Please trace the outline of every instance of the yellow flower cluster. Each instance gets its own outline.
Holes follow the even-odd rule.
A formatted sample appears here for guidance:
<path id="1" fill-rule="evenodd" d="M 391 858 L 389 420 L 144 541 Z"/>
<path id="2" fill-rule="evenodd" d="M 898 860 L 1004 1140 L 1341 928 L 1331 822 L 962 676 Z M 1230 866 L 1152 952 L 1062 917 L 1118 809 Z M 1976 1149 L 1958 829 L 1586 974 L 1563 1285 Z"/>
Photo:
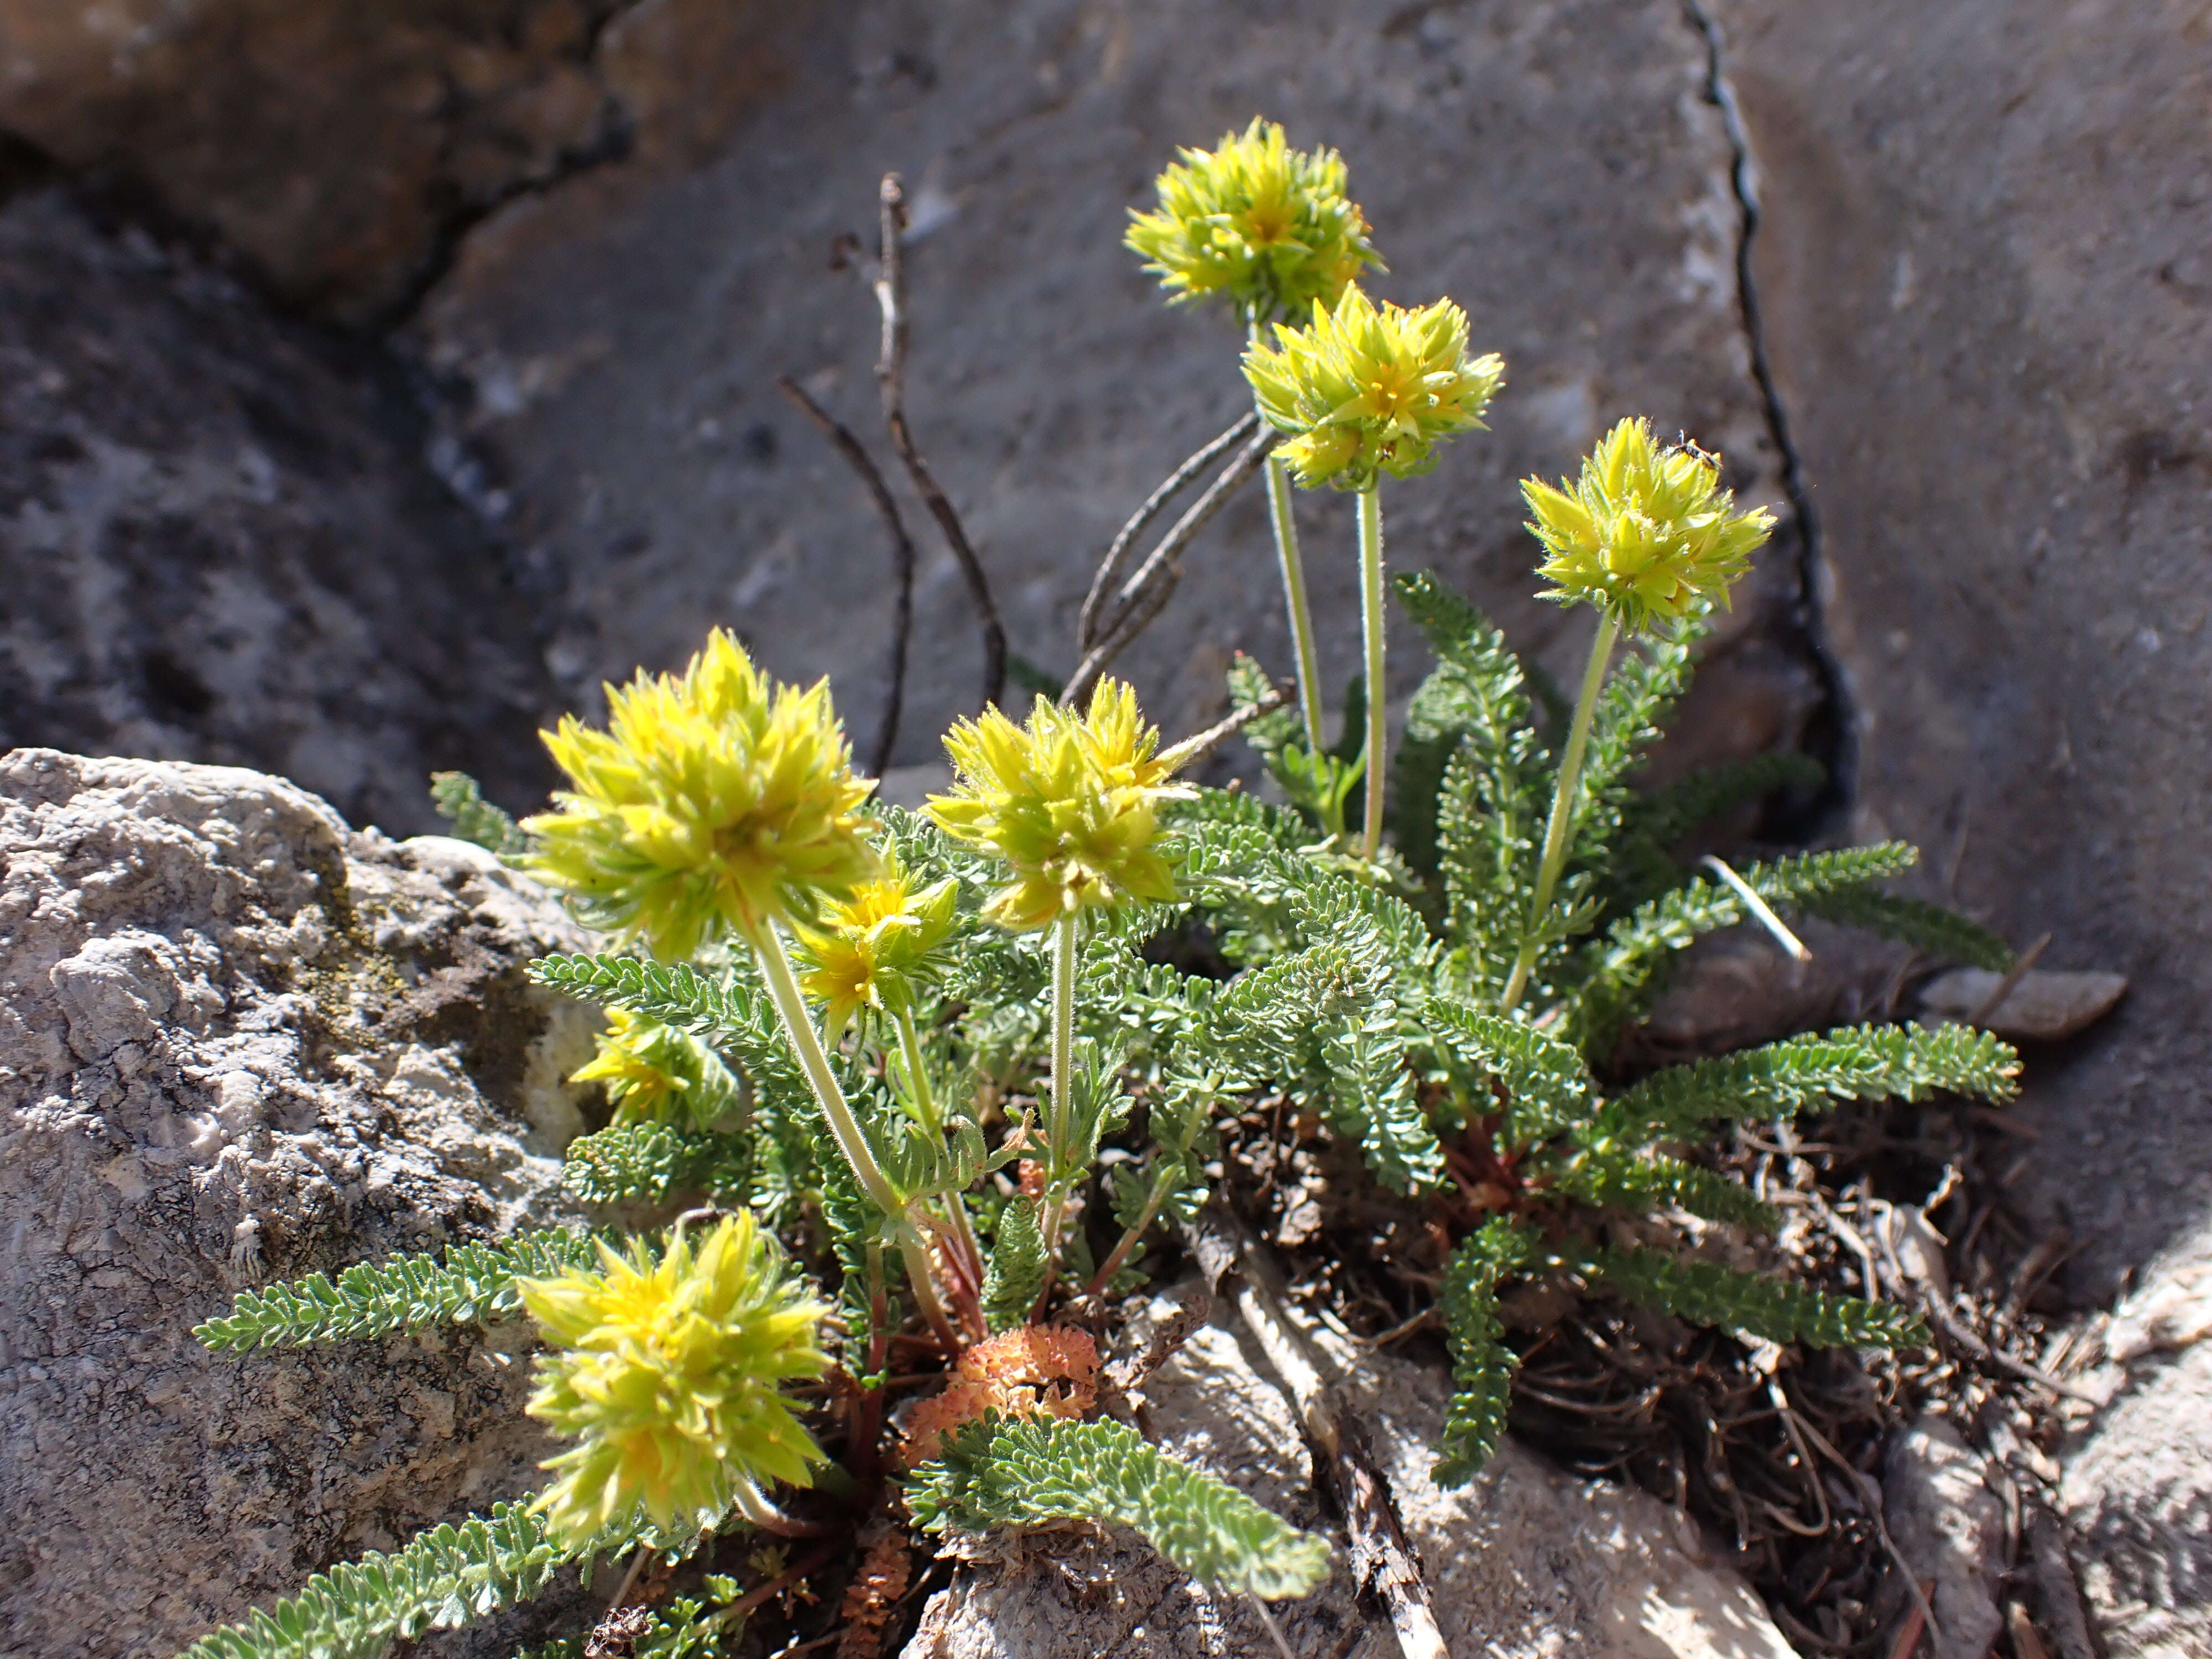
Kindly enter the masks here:
<path id="1" fill-rule="evenodd" d="M 876 862 L 860 811 L 873 785 L 852 775 L 848 747 L 823 682 L 805 690 L 777 684 L 759 672 L 733 636 L 718 629 L 680 676 L 638 676 L 628 688 L 609 688 L 610 721 L 603 732 L 566 716 L 545 741 L 572 787 L 555 795 L 558 810 L 528 819 L 524 826 L 538 841 L 526 862 L 544 880 L 564 890 L 586 925 L 639 938 L 664 962 L 688 960 L 705 941 L 730 933 L 757 942 L 772 922 L 810 919 L 824 896 L 841 896 L 874 872 Z"/>
<path id="2" fill-rule="evenodd" d="M 1036 930 L 1089 908 L 1113 907 L 1128 899 L 1170 900 L 1176 896 L 1172 872 L 1158 849 L 1157 803 L 1193 793 L 1170 782 L 1176 759 L 1156 755 L 1159 732 L 1143 720 L 1132 688 L 1109 677 L 1098 681 L 1085 714 L 1079 716 L 1039 696 L 1025 726 L 1018 728 L 996 708 L 954 726 L 945 740 L 957 772 L 954 791 L 930 800 L 927 813 L 947 834 L 1010 865 L 1016 879 L 992 896 L 985 914 L 1011 931 Z"/>
<path id="3" fill-rule="evenodd" d="M 1308 489 L 1326 482 L 1341 489 L 1366 489 L 1382 471 L 1400 478 L 1427 471 L 1437 464 L 1432 447 L 1440 440 L 1483 426 L 1482 414 L 1504 380 L 1504 362 L 1496 353 L 1468 358 L 1468 319 L 1448 300 L 1412 309 L 1376 304 L 1358 287 L 1351 287 L 1332 307 L 1317 307 L 1311 324 L 1301 330 L 1276 325 L 1277 347 L 1255 343 L 1244 355 L 1243 367 L 1263 418 L 1291 439 L 1275 452 Z"/>
<path id="4" fill-rule="evenodd" d="M 1346 169 L 1334 149 L 1303 152 L 1289 149 L 1282 126 L 1255 118 L 1242 137 L 1231 132 L 1211 152 L 1188 148 L 1158 179 L 1158 210 L 1133 215 L 1125 245 L 1145 258 L 1176 303 L 1225 295 L 1247 324 L 1280 316 L 1302 322 L 1315 304 L 1331 305 L 1366 265 L 1382 268 L 1361 210 L 1346 198 Z"/>
<path id="5" fill-rule="evenodd" d="M 951 877 L 920 891 L 896 862 L 887 860 L 882 875 L 857 887 L 848 899 L 826 906 L 819 926 L 796 930 L 803 968 L 798 981 L 807 994 L 824 1006 L 824 1023 L 831 1042 L 857 1010 L 865 1007 L 895 1016 L 912 1011 L 917 994 L 929 981 L 930 957 L 951 931 L 957 903 L 957 884 Z"/>
<path id="6" fill-rule="evenodd" d="M 823 1311 L 748 1214 L 720 1220 L 694 1245 L 679 1231 L 657 1264 L 641 1240 L 623 1255 L 601 1245 L 602 1268 L 518 1282 L 524 1304 L 553 1351 L 540 1356 L 530 1414 L 579 1443 L 545 1463 L 561 1476 L 536 1502 L 557 1538 L 579 1543 L 641 1510 L 663 1529 L 701 1523 L 757 1496 L 763 1482 L 811 1483 L 810 1466 L 826 1461 L 779 1391 L 784 1382 L 818 1378 L 829 1363 L 817 1340 Z"/>
<path id="7" fill-rule="evenodd" d="M 716 1053 L 699 1038 L 653 1020 L 619 1009 L 611 1009 L 608 1028 L 599 1036 L 596 1058 L 568 1076 L 570 1083 L 603 1082 L 617 1124 L 680 1121 L 703 1130 L 732 1127 L 742 1105 L 741 1086 Z"/>
<path id="8" fill-rule="evenodd" d="M 1556 585 L 1544 598 L 1565 604 L 1584 600 L 1608 610 L 1629 630 L 1642 629 L 1655 617 L 1677 618 L 1698 602 L 1727 603 L 1730 586 L 1747 569 L 1750 555 L 1770 536 L 1774 520 L 1763 507 L 1736 514 L 1731 492 L 1720 487 L 1718 461 L 1692 446 L 1661 447 L 1644 419 L 1619 422 L 1583 463 L 1579 481 L 1553 487 L 1532 477 L 1522 486 L 1533 518 L 1528 526 L 1548 555 L 1537 573 Z"/>

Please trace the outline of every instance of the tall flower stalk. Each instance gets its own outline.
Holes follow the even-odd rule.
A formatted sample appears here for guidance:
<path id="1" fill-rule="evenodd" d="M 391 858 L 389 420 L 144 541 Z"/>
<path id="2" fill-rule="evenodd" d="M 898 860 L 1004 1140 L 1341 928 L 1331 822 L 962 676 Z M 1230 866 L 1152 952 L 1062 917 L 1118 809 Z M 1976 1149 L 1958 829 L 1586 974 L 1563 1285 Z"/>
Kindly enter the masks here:
<path id="1" fill-rule="evenodd" d="M 1181 750 L 1158 753 L 1158 730 L 1143 720 L 1130 686 L 1103 678 L 1080 716 L 1039 697 L 1026 724 L 1018 728 L 997 708 L 954 726 L 945 739 L 956 773 L 954 789 L 929 801 L 928 814 L 948 835 L 1000 860 L 1011 878 L 989 901 L 984 914 L 1010 932 L 1051 932 L 1051 1078 L 1042 1126 L 1049 1185 L 1042 1230 L 1048 1249 L 1057 1245 L 1085 1146 L 1076 1085 L 1074 1026 L 1078 961 L 1085 915 L 1139 900 L 1168 901 L 1176 896 L 1173 875 L 1158 848 L 1158 803 L 1193 793 L 1170 781 L 1184 757 Z"/>
<path id="2" fill-rule="evenodd" d="M 803 690 L 769 681 L 731 634 L 717 629 L 681 675 L 639 675 L 629 687 L 608 689 L 609 727 L 600 732 L 567 716 L 545 741 L 572 787 L 556 794 L 556 810 L 529 819 L 530 866 L 590 925 L 637 939 L 663 962 L 685 962 L 708 940 L 733 937 L 750 948 L 830 1132 L 867 1200 L 882 1212 L 903 1258 L 916 1302 L 948 1348 L 959 1346 L 936 1289 L 911 1200 L 886 1175 L 842 1090 L 809 1012 L 787 948 L 784 929 L 811 921 L 882 872 L 860 810 L 873 786 L 852 774 L 850 750 L 823 682 Z"/>
<path id="3" fill-rule="evenodd" d="M 1244 368 L 1263 419 L 1288 438 L 1270 460 L 1285 465 L 1304 488 L 1328 485 L 1357 492 L 1367 731 L 1364 753 L 1365 805 L 1359 854 L 1371 861 L 1380 850 L 1386 791 L 1387 666 L 1380 483 L 1382 474 L 1405 478 L 1434 469 L 1437 443 L 1463 431 L 1483 428 L 1482 415 L 1504 380 L 1504 361 L 1495 354 L 1469 359 L 1466 313 L 1447 301 L 1410 310 L 1372 302 L 1358 286 L 1348 286 L 1332 307 L 1316 305 L 1311 323 L 1300 330 L 1277 324 L 1274 348 L 1255 341 L 1244 356 Z"/>
<path id="4" fill-rule="evenodd" d="M 1226 133 L 1213 151 L 1186 148 L 1155 182 L 1158 208 L 1148 213 L 1133 210 L 1126 245 L 1142 256 L 1176 304 L 1225 299 L 1255 344 L 1264 325 L 1278 320 L 1303 325 L 1316 306 L 1333 306 L 1366 267 L 1385 268 L 1369 237 L 1365 216 L 1348 196 L 1346 165 L 1334 149 L 1297 150 L 1289 147 L 1283 127 L 1255 118 L 1243 135 Z M 1318 658 L 1288 478 L 1281 463 L 1271 459 L 1265 468 L 1271 525 L 1283 586 L 1305 732 L 1312 753 L 1323 752 Z"/>
<path id="5" fill-rule="evenodd" d="M 1601 614 L 1562 756 L 1527 924 L 1500 1002 L 1506 1012 L 1516 1006 L 1529 981 L 1565 860 L 1594 714 L 1619 636 L 1651 632 L 1713 604 L 1728 605 L 1730 590 L 1772 531 L 1773 520 L 1763 508 L 1735 513 L 1732 492 L 1721 487 L 1718 459 L 1690 444 L 1660 446 L 1641 417 L 1619 422 L 1583 462 L 1578 480 L 1553 487 L 1532 477 L 1522 486 L 1532 517 L 1527 526 L 1546 550 L 1538 574 L 1554 585 L 1540 597 L 1559 604 L 1593 604 Z"/>

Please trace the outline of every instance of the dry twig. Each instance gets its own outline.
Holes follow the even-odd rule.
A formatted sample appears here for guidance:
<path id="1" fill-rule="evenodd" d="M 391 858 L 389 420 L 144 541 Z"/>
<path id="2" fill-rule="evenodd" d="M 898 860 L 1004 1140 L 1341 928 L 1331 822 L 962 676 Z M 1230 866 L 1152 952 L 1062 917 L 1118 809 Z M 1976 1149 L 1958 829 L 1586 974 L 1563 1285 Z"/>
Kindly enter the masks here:
<path id="1" fill-rule="evenodd" d="M 1087 652 L 1097 643 L 1099 612 L 1108 590 L 1132 545 L 1160 512 L 1226 448 L 1249 435 L 1258 423 L 1256 412 L 1249 412 L 1188 458 L 1152 491 L 1113 540 L 1097 570 L 1079 619 L 1078 648 Z"/>
<path id="2" fill-rule="evenodd" d="M 987 708 L 1002 702 L 1006 675 L 1006 637 L 985 571 L 955 509 L 933 476 L 913 439 L 903 406 L 903 377 L 908 341 L 902 246 L 906 221 L 905 199 L 900 175 L 886 173 L 879 188 L 880 243 L 878 271 L 873 286 L 882 318 L 878 376 L 886 423 L 894 444 L 915 487 L 945 536 L 961 568 L 982 633 L 984 660 L 981 705 Z"/>
<path id="3" fill-rule="evenodd" d="M 902 712 L 903 692 L 912 620 L 915 550 L 888 485 L 858 439 L 817 404 L 788 375 L 778 378 L 777 386 L 833 444 L 863 482 L 891 538 L 895 587 L 894 628 L 887 665 L 888 689 L 871 753 L 870 773 L 879 779 L 890 763 Z"/>
<path id="4" fill-rule="evenodd" d="M 1164 607 L 1181 579 L 1179 556 L 1223 507 L 1231 495 L 1259 471 L 1273 438 L 1264 435 L 1252 439 L 1173 526 L 1117 592 L 1113 617 L 1101 629 L 1102 637 L 1091 647 L 1061 696 L 1062 704 L 1078 705 L 1107 665 L 1134 641 Z"/>
<path id="5" fill-rule="evenodd" d="M 1374 1458 L 1364 1426 L 1342 1400 L 1329 1366 L 1293 1320 L 1279 1273 L 1236 1218 L 1217 1203 L 1183 1230 L 1185 1240 L 1217 1296 L 1227 1296 L 1284 1386 L 1316 1452 L 1316 1470 L 1342 1511 L 1350 1539 L 1354 1571 L 1360 1584 L 1380 1596 L 1389 1612 L 1403 1659 L 1449 1659 L 1417 1555 L 1406 1537 L 1393 1495 Z"/>

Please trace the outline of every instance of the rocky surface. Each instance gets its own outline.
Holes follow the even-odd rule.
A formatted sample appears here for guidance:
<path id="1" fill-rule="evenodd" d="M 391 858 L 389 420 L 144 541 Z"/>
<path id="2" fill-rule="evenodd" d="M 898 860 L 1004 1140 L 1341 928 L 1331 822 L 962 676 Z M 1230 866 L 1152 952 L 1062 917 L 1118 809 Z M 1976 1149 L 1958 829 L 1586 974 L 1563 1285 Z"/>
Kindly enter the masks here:
<path id="1" fill-rule="evenodd" d="M 581 1122 L 564 1073 L 588 1054 L 594 1016 L 529 986 L 520 963 L 580 939 L 548 897 L 465 843 L 353 835 L 326 804 L 279 780 L 229 769 L 76 757 L 28 748 L 0 760 L 0 1651 L 24 1659 L 161 1654 L 329 1565 L 520 1491 L 546 1449 L 521 1413 L 528 1369 L 490 1344 L 459 1344 L 433 1334 L 378 1345 L 234 1356 L 204 1352 L 189 1334 L 244 1286 L 563 1216 L 556 1155 Z"/>
<path id="2" fill-rule="evenodd" d="M 2004 1622 L 1996 1599 L 2004 1572 L 2005 1519 L 2003 1506 L 1985 1477 L 1983 1459 L 1949 1423 L 1925 1415 L 1897 1431 L 1886 1449 L 1881 1476 L 1884 1519 L 1893 1540 L 1929 1596 L 1936 1632 L 1927 1639 L 1935 1659 L 1985 1659 Z M 1901 1613 L 1906 1599 L 1900 1585 L 1893 1597 Z"/>
<path id="3" fill-rule="evenodd" d="M 1372 1432 L 1378 1466 L 1392 1487 L 1454 1659 L 1790 1659 L 1792 1652 L 1750 1589 L 1693 1524 L 1642 1492 L 1576 1480 L 1509 1442 L 1480 1480 L 1461 1491 L 1442 1492 L 1428 1478 L 1448 1378 L 1387 1354 L 1355 1353 L 1314 1333 L 1350 1377 L 1346 1397 Z M 1066 1532 L 974 1543 L 952 1586 L 931 1598 L 905 1659 L 1042 1659 L 1075 1653 L 1139 1653 L 1162 1659 L 1217 1659 L 1276 1650 L 1247 1603 L 1210 1596 L 1131 1537 Z M 1206 1325 L 1145 1385 L 1150 1420 L 1164 1443 L 1300 1525 L 1326 1530 L 1307 1449 L 1286 1395 L 1228 1327 Z M 1340 1549 L 1334 1577 L 1316 1595 L 1272 1609 L 1293 1652 L 1383 1658 L 1398 1651 L 1388 1619 L 1357 1601 Z"/>
<path id="4" fill-rule="evenodd" d="M 497 550 L 424 464 L 419 422 L 369 356 L 282 320 L 236 283 L 137 231 L 112 233 L 73 198 L 42 191 L 0 207 L 0 749 L 21 744 L 254 766 L 285 775 L 333 802 L 350 820 L 407 834 L 434 826 L 425 790 L 434 768 L 481 768 L 493 797 L 524 806 L 543 799 L 547 769 L 533 731 L 547 696 L 520 601 L 504 583 Z"/>
<path id="5" fill-rule="evenodd" d="M 365 9 L 338 0 L 210 0 L 189 6 L 142 0 L 91 6 L 76 0 L 0 0 L 0 124 L 73 169 L 119 178 L 176 217 L 217 234 L 289 297 L 352 319 L 390 312 L 434 271 L 446 241 L 471 215 L 620 146 L 626 127 L 621 104 L 592 64 L 599 35 L 623 0 L 410 0 Z"/>
<path id="6" fill-rule="evenodd" d="M 2199 715 L 2212 674 L 2212 517 L 2204 511 L 2212 467 L 2212 178 L 2203 165 L 2203 112 L 2212 97 L 2212 30 L 2188 0 L 1996 0 L 1988 5 L 1809 7 L 1777 0 L 1711 0 L 1761 181 L 1753 267 L 1768 347 L 1834 583 L 1826 620 L 1861 720 L 1861 824 L 1925 847 L 1935 887 L 2023 944 L 2052 933 L 2041 968 L 2119 972 L 2132 987 L 2112 1018 L 2072 1047 L 2034 1054 L 2022 1109 L 2044 1136 L 2020 1190 L 2086 1246 L 2067 1268 L 2073 1292 L 2094 1301 L 2212 1212 L 2212 737 Z"/>
<path id="7" fill-rule="evenodd" d="M 1453 445 L 1437 473 L 1387 492 L 1391 561 L 1436 568 L 1499 610 L 1518 637 L 1571 674 L 1588 621 L 1534 603 L 1517 477 L 1567 470 L 1604 422 L 1636 410 L 1723 450 L 1749 499 L 1776 499 L 1776 458 L 1740 322 L 1735 262 L 1740 225 L 1722 116 L 1706 99 L 1706 47 L 1674 0 L 1491 0 L 1386 8 L 1298 3 L 1153 10 L 1060 0 L 875 3 L 787 10 L 763 41 L 692 33 L 689 82 L 661 75 L 633 158 L 507 206 L 474 230 L 405 336 L 466 398 L 464 429 L 511 506 L 506 526 L 549 607 L 549 661 L 567 698 L 588 702 L 601 678 L 682 660 L 708 621 L 732 622 L 783 675 L 831 674 L 860 729 L 873 724 L 891 615 L 884 535 L 859 484 L 774 387 L 790 373 L 877 446 L 874 306 L 860 281 L 829 265 L 841 233 L 872 234 L 879 175 L 902 169 L 914 206 L 909 408 L 917 434 L 981 548 L 1017 651 L 1052 675 L 1072 670 L 1074 618 L 1097 556 L 1123 518 L 1167 471 L 1240 412 L 1237 340 L 1224 316 L 1168 311 L 1120 236 L 1177 143 L 1208 143 L 1263 110 L 1303 142 L 1338 144 L 1395 272 L 1378 289 L 1405 302 L 1451 295 L 1469 309 L 1476 345 L 1504 351 L 1510 376 L 1487 434 Z M 1184 730 L 1218 713 L 1229 652 L 1243 647 L 1281 669 L 1288 653 L 1262 501 L 1256 489 L 1235 503 L 1188 556 L 1181 592 L 1126 665 L 1156 715 Z M 901 763 L 927 760 L 948 719 L 974 708 L 981 657 L 958 575 L 922 512 L 907 507 L 922 561 Z M 1717 750 L 1738 754 L 1795 739 L 1816 696 L 1813 668 L 1770 629 L 1750 628 L 1710 677 L 1705 728 Z M 1351 503 L 1327 492 L 1300 502 L 1332 702 L 1358 651 Z M 624 17 L 616 33 L 631 43 L 690 15 L 666 7 Z M 1774 555 L 1771 599 L 1794 591 L 1788 547 Z M 776 63 L 773 92 L 755 102 L 758 52 Z M 1401 694 L 1423 667 L 1408 647 L 1392 673 Z M 702 128 L 727 135 L 705 153 L 683 138 Z"/>
<path id="8" fill-rule="evenodd" d="M 2212 1651 L 2212 1229 L 2205 1229 L 2166 1259 L 2118 1309 L 2101 1340 L 2117 1393 L 2066 1455 L 2062 1494 L 2087 1594 L 2113 1654 L 2154 1659 L 2189 1659 Z"/>

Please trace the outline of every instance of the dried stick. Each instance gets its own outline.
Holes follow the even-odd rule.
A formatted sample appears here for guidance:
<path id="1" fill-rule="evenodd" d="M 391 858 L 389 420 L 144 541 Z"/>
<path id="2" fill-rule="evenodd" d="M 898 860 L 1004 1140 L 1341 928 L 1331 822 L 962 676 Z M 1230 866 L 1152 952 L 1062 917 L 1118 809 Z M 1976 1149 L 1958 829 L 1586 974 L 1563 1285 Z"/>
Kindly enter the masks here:
<path id="1" fill-rule="evenodd" d="M 1115 613 L 1098 643 L 1090 649 L 1060 699 L 1064 706 L 1079 706 L 1105 668 L 1142 633 L 1165 605 L 1180 580 L 1179 555 L 1218 513 L 1236 490 L 1256 473 L 1265 458 L 1271 438 L 1255 436 L 1177 521 L 1117 592 Z"/>
<path id="2" fill-rule="evenodd" d="M 1212 1205 L 1183 1231 L 1186 1241 L 1217 1295 L 1227 1297 L 1290 1395 L 1313 1447 L 1317 1475 L 1333 1492 L 1346 1518 L 1357 1578 L 1388 1607 L 1403 1659 L 1449 1659 L 1449 1651 L 1432 1607 L 1419 1562 L 1406 1536 L 1387 1480 L 1376 1465 L 1364 1426 L 1342 1400 L 1330 1366 L 1293 1321 L 1279 1273 L 1233 1215 Z"/>
<path id="3" fill-rule="evenodd" d="M 1152 491 L 1115 537 L 1104 555 L 1088 592 L 1078 623 L 1078 647 L 1087 652 L 1098 642 L 1100 610 L 1107 591 L 1133 544 L 1165 507 L 1207 467 L 1222 451 L 1250 434 L 1258 422 L 1256 413 L 1248 412 L 1237 422 L 1195 452 Z"/>
<path id="4" fill-rule="evenodd" d="M 866 486 L 891 539 L 895 586 L 894 629 L 887 666 L 889 685 L 871 755 L 870 775 L 880 778 L 890 765 L 901 719 L 912 619 L 916 551 L 883 476 L 854 435 L 819 405 L 790 376 L 781 376 L 776 386 L 840 451 Z"/>
<path id="5" fill-rule="evenodd" d="M 879 270 L 873 289 L 883 319 L 877 374 L 886 424 L 905 470 L 959 562 L 982 634 L 984 668 L 981 702 L 986 708 L 1002 701 L 1006 675 L 1006 637 L 987 576 L 955 509 L 935 480 L 913 440 L 904 411 L 903 380 L 908 337 L 902 246 L 906 216 L 902 183 L 898 173 L 886 173 L 879 189 L 880 222 Z"/>

